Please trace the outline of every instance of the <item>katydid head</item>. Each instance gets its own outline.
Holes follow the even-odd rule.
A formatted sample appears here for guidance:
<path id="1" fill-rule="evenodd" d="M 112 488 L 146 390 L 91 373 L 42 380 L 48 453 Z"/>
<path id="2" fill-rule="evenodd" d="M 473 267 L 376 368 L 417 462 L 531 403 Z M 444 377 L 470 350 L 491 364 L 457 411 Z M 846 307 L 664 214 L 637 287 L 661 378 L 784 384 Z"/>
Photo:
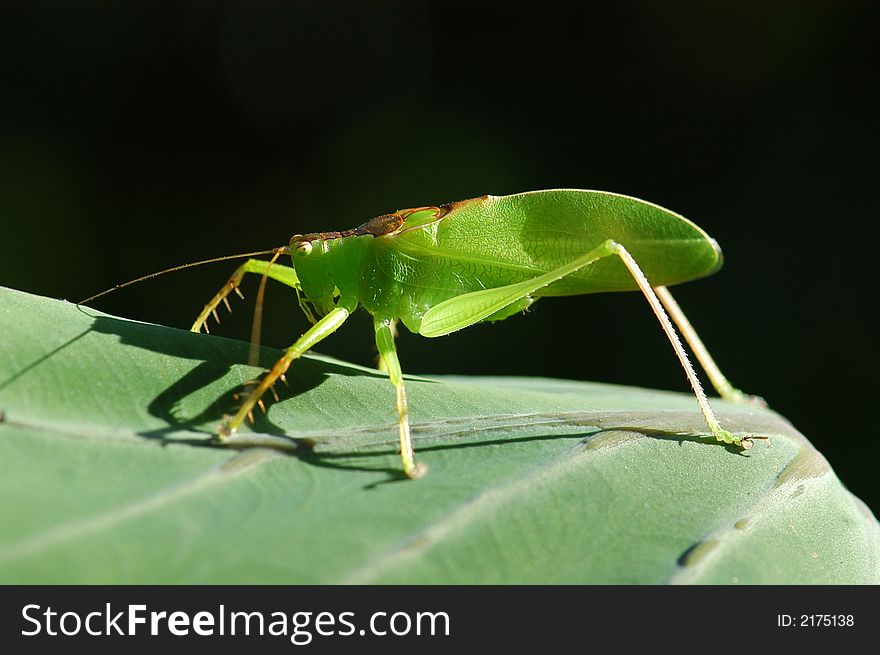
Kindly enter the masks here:
<path id="1" fill-rule="evenodd" d="M 369 241 L 373 236 L 354 235 L 353 231 L 343 232 L 311 233 L 302 235 L 297 234 L 291 238 L 288 249 L 299 281 L 303 299 L 312 305 L 319 315 L 325 315 L 335 308 L 341 298 L 350 299 L 357 298 Z"/>

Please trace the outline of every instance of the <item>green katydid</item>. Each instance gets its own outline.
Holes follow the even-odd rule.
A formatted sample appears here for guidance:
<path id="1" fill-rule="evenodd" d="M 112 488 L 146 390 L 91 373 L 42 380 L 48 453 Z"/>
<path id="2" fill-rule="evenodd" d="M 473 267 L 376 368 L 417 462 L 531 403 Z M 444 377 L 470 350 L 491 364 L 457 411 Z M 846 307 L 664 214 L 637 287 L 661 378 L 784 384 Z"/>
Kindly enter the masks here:
<path id="1" fill-rule="evenodd" d="M 206 322 L 238 287 L 245 274 L 255 273 L 292 287 L 311 326 L 244 397 L 242 405 L 218 427 L 218 439 L 227 440 L 259 407 L 265 411 L 263 395 L 282 379 L 292 362 L 336 330 L 361 305 L 372 317 L 380 360 L 396 390 L 400 451 L 404 473 L 410 478 L 422 477 L 427 467 L 414 459 L 405 386 L 393 338 L 398 320 L 411 331 L 427 337 L 439 337 L 483 321 L 500 321 L 522 311 L 541 297 L 640 290 L 662 326 L 686 374 L 711 435 L 718 441 L 748 449 L 759 436 L 734 434 L 721 427 L 672 324 L 673 320 L 722 398 L 738 402 L 762 402 L 735 389 L 723 375 L 666 287 L 715 273 L 723 261 L 718 244 L 690 220 L 661 207 L 629 196 L 597 191 L 554 189 L 503 196 L 487 196 L 443 205 L 413 208 L 379 216 L 352 230 L 294 235 L 287 246 L 255 254 L 275 253 L 271 261 L 250 259 L 240 266 L 198 316 L 191 330 L 207 330 Z M 274 263 L 281 254 L 291 255 L 293 267 Z"/>
<path id="2" fill-rule="evenodd" d="M 740 402 L 753 399 L 733 387 L 724 377 L 665 286 L 700 278 L 719 269 L 722 259 L 718 244 L 696 225 L 674 212 L 634 198 L 605 192 L 559 189 L 497 197 L 489 196 L 444 205 L 407 209 L 374 218 L 357 228 L 341 232 L 312 233 L 292 236 L 289 246 L 278 251 L 292 256 L 293 268 L 252 258 L 241 266 L 200 314 L 191 329 L 199 332 L 211 314 L 239 284 L 245 273 L 259 273 L 296 289 L 300 307 L 314 325 L 295 342 L 247 396 L 235 415 L 224 421 L 217 432 L 221 439 L 231 436 L 262 402 L 261 397 L 283 376 L 293 361 L 340 327 L 359 305 L 373 316 L 377 349 L 396 391 L 400 449 L 404 472 L 410 478 L 420 477 L 427 468 L 414 460 L 405 387 L 394 341 L 394 329 L 398 320 L 413 332 L 428 337 L 439 337 L 483 321 L 499 321 L 523 310 L 539 298 L 613 291 L 641 290 L 664 329 L 686 373 L 711 434 L 719 441 L 750 449 L 755 435 L 737 436 L 723 429 L 713 412 L 671 322 L 673 318 L 721 397 Z"/>

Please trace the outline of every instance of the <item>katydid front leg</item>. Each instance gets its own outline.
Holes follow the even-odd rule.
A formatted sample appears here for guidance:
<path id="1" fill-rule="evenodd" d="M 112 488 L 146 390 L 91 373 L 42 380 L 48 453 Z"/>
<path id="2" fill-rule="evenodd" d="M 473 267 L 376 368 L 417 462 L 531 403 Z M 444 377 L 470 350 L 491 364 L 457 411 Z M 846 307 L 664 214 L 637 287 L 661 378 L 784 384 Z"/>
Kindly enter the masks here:
<path id="1" fill-rule="evenodd" d="M 238 268 L 201 312 L 190 329 L 194 332 L 201 332 L 203 327 L 208 333 L 207 319 L 211 316 L 219 323 L 219 319 L 216 309 L 222 301 L 228 310 L 232 310 L 226 297 L 233 291 L 243 298 L 239 286 L 245 274 L 254 273 L 266 276 L 296 289 L 299 283 L 295 270 L 291 267 L 262 260 L 250 259 Z"/>

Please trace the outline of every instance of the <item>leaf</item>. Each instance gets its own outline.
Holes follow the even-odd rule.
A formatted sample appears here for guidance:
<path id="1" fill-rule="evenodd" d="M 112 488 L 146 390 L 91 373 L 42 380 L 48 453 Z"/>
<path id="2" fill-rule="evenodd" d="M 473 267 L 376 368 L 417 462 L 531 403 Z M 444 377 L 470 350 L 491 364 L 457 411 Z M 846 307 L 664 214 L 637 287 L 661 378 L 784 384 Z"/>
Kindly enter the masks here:
<path id="1" fill-rule="evenodd" d="M 425 479 L 400 480 L 393 389 L 381 373 L 317 355 L 295 362 L 280 401 L 232 446 L 214 445 L 212 433 L 240 385 L 261 372 L 246 365 L 247 343 L 120 319 L 63 302 L 0 289 L 0 411 L 0 583 L 15 583 L 878 583 L 880 528 L 869 510 L 846 491 L 821 455 L 787 421 L 770 411 L 713 401 L 726 427 L 772 436 L 745 454 L 698 437 L 704 430 L 691 395 L 561 380 L 504 378 L 408 379 L 417 456 L 431 467 Z M 271 363 L 277 352 L 263 349 L 264 363 Z"/>

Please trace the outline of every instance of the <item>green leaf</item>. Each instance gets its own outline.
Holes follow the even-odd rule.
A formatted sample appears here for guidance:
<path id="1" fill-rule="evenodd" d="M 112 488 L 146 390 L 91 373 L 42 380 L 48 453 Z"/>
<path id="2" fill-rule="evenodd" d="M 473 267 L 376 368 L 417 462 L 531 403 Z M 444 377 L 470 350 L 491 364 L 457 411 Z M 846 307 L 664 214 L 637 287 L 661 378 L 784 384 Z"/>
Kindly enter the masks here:
<path id="1" fill-rule="evenodd" d="M 0 499 L 0 583 L 665 583 L 880 583 L 880 527 L 869 510 L 846 491 L 821 455 L 787 421 L 770 411 L 713 401 L 726 428 L 771 436 L 744 454 L 698 437 L 705 430 L 691 395 L 615 386 L 542 379 L 492 378 L 408 379 L 417 456 L 431 467 L 424 480 L 402 480 L 397 452 L 393 388 L 381 373 L 313 354 L 294 364 L 279 402 L 232 446 L 215 446 L 211 435 L 238 387 L 261 371 L 246 366 L 248 344 L 115 318 L 91 309 L 0 288 Z M 278 353 L 263 349 L 266 364 Z"/>

